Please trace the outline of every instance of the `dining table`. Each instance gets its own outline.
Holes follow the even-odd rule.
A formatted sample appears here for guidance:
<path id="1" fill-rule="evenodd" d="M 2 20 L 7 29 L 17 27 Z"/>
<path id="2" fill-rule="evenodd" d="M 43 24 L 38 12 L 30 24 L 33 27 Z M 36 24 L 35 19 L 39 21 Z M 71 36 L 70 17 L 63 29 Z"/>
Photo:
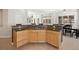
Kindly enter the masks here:
<path id="1" fill-rule="evenodd" d="M 75 32 L 76 39 L 78 39 L 79 35 L 79 28 L 73 27 L 69 28 L 63 28 L 65 31 L 67 29 L 71 31 L 70 36 L 72 37 Z"/>

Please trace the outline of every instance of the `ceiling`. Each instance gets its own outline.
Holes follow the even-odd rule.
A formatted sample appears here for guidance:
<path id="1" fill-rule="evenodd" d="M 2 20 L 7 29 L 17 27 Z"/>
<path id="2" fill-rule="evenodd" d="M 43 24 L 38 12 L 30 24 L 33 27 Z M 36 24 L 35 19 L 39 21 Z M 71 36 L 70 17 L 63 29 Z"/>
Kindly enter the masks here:
<path id="1" fill-rule="evenodd" d="M 50 13 L 62 11 L 64 9 L 28 9 L 26 10 L 31 11 L 37 13 L 42 13 L 40 14 L 46 13 Z"/>

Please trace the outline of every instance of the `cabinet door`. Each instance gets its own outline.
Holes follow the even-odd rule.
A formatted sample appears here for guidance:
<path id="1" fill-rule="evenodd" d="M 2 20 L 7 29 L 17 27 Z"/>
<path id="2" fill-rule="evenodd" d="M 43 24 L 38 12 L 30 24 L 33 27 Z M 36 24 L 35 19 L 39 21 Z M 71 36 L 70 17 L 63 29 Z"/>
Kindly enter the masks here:
<path id="1" fill-rule="evenodd" d="M 48 35 L 47 42 L 52 45 L 58 47 L 59 47 L 59 33 L 54 31 L 49 31 L 47 35 Z"/>
<path id="2" fill-rule="evenodd" d="M 52 36 L 51 34 L 51 44 L 57 47 L 59 47 L 59 33 L 57 32 L 51 32 Z"/>
<path id="3" fill-rule="evenodd" d="M 25 30 L 24 29 L 23 33 L 22 37 L 23 35 L 22 39 L 27 40 L 28 40 L 28 38 L 29 30 Z"/>
<path id="4" fill-rule="evenodd" d="M 37 42 L 37 31 L 35 30 L 30 30 L 29 33 L 29 42 Z"/>
<path id="5" fill-rule="evenodd" d="M 17 42 L 23 40 L 28 40 L 28 30 L 25 30 L 17 32 Z"/>
<path id="6" fill-rule="evenodd" d="M 16 33 L 17 35 L 16 42 L 23 40 L 23 31 L 17 31 Z"/>
<path id="7" fill-rule="evenodd" d="M 54 32 L 54 31 L 50 34 L 52 34 L 51 37 L 51 44 L 57 47 L 59 47 L 59 32 Z"/>
<path id="8" fill-rule="evenodd" d="M 46 36 L 48 44 L 49 43 L 51 42 L 51 33 L 48 29 Z"/>
<path id="9" fill-rule="evenodd" d="M 20 31 L 16 32 L 15 36 L 16 34 L 15 38 L 16 37 L 14 40 L 14 45 L 17 47 L 19 47 L 27 43 L 28 43 L 28 35 L 27 37 L 28 31 L 26 30 L 22 30 L 24 31 Z"/>
<path id="10" fill-rule="evenodd" d="M 46 42 L 46 31 L 44 30 L 38 30 L 38 42 Z"/>

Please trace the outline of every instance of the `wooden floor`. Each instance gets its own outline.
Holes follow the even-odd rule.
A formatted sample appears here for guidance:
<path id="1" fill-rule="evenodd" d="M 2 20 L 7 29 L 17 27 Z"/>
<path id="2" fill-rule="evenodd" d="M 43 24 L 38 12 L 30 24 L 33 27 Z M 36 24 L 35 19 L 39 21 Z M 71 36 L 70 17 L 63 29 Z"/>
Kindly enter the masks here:
<path id="1" fill-rule="evenodd" d="M 41 44 L 27 44 L 19 48 L 16 48 L 10 44 L 11 40 L 12 39 L 0 39 L 0 50 L 79 50 L 79 38 L 77 39 L 74 38 L 76 37 L 64 36 L 63 37 L 63 41 L 60 48 L 58 49 L 49 44 L 45 43 L 46 44 L 39 43 Z"/>
<path id="2" fill-rule="evenodd" d="M 54 47 L 51 45 L 47 43 L 33 43 L 27 44 L 19 48 L 17 48 L 11 45 L 10 43 L 11 39 L 0 39 L 0 50 L 59 50 L 55 47 Z"/>

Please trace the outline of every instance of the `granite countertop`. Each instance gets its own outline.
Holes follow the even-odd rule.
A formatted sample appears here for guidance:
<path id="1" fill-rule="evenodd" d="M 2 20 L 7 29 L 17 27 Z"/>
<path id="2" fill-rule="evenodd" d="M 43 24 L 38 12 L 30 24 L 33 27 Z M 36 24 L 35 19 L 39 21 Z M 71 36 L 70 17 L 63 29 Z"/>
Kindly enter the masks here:
<path id="1" fill-rule="evenodd" d="M 49 25 L 41 25 L 43 26 L 35 25 L 22 25 L 20 26 L 12 26 L 12 30 L 18 31 L 27 30 L 49 30 L 56 31 L 60 31 L 62 29 L 61 26 L 57 26 Z"/>

